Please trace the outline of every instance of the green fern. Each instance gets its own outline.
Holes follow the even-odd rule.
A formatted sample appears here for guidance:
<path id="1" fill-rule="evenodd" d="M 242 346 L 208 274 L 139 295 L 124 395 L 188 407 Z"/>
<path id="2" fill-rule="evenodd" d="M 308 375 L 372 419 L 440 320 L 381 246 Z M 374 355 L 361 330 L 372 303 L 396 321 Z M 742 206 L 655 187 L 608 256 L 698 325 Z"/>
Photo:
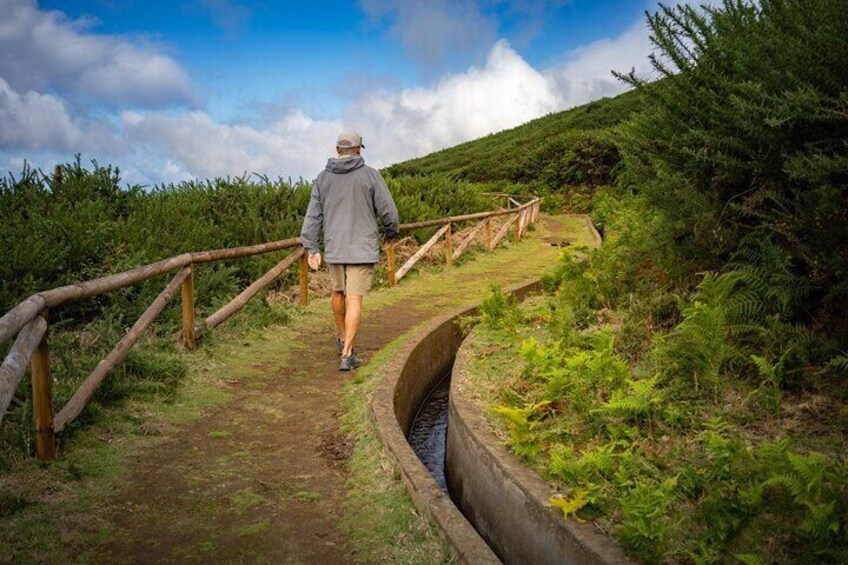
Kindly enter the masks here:
<path id="1" fill-rule="evenodd" d="M 539 423 L 533 419 L 547 403 L 547 401 L 519 408 L 506 406 L 498 406 L 492 409 L 493 413 L 502 418 L 506 425 L 508 433 L 507 445 L 513 449 L 517 456 L 527 459 L 532 459 L 539 455 L 540 449 L 536 435 L 536 429 Z"/>
<path id="2" fill-rule="evenodd" d="M 656 390 L 659 378 L 655 376 L 647 379 L 635 380 L 627 380 L 628 389 L 618 389 L 613 392 L 611 399 L 589 413 L 606 417 L 619 417 L 629 421 L 640 422 L 651 418 L 661 406 L 664 399 L 664 392 Z"/>
<path id="3" fill-rule="evenodd" d="M 734 557 L 743 565 L 765 565 L 765 559 L 756 554 L 745 553 L 747 554 L 735 554 Z"/>
<path id="4" fill-rule="evenodd" d="M 842 354 L 832 358 L 825 366 L 826 368 L 831 370 L 844 376 L 848 376 L 848 355 Z"/>
<path id="5" fill-rule="evenodd" d="M 648 561 L 657 561 L 664 552 L 668 543 L 670 531 L 674 525 L 668 511 L 676 497 L 677 479 L 673 477 L 658 484 L 639 483 L 621 498 L 621 505 L 623 519 L 617 533 L 624 547 Z"/>
<path id="6" fill-rule="evenodd" d="M 683 321 L 670 332 L 656 352 L 657 361 L 672 378 L 691 378 L 696 393 L 704 387 L 713 389 L 716 394 L 721 383 L 722 370 L 731 362 L 743 358 L 743 349 L 738 341 L 739 336 L 748 333 L 749 328 L 740 322 L 742 312 L 750 302 L 750 295 L 739 293 L 740 276 L 734 272 L 719 275 L 705 272 L 692 300 L 682 309 Z"/>
<path id="7" fill-rule="evenodd" d="M 787 492 L 802 513 L 802 519 L 799 525 L 799 532 L 823 552 L 828 553 L 832 551 L 834 543 L 841 538 L 845 538 L 844 512 L 841 518 L 837 511 L 836 501 L 830 489 L 832 484 L 844 485 L 845 476 L 838 477 L 832 464 L 821 454 L 813 452 L 804 455 L 787 451 L 786 457 L 789 467 L 786 471 L 773 475 L 762 483 L 763 488 L 773 488 Z"/>
<path id="8" fill-rule="evenodd" d="M 480 305 L 481 323 L 486 327 L 514 332 L 515 328 L 520 322 L 522 318 L 521 312 L 517 305 L 515 298 L 511 295 L 507 295 L 502 292 L 500 285 L 496 283 L 492 283 L 489 287 L 487 296 Z"/>
<path id="9" fill-rule="evenodd" d="M 751 359 L 756 367 L 760 377 L 760 387 L 757 391 L 764 400 L 766 407 L 775 414 L 779 414 L 781 409 L 782 388 L 784 377 L 784 362 L 786 355 L 785 353 L 777 362 L 771 363 L 763 357 L 756 355 L 751 355 Z"/>

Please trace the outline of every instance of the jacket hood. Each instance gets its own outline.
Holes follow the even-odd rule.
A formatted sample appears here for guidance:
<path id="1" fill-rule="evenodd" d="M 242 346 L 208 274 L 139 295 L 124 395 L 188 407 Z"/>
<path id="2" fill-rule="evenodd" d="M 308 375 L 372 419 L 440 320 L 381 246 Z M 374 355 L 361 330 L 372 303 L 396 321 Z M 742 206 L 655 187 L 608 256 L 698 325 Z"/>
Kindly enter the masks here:
<path id="1" fill-rule="evenodd" d="M 345 174 L 357 169 L 365 165 L 364 158 L 360 155 L 353 155 L 340 158 L 331 158 L 329 159 L 325 168 L 328 172 L 340 174 Z"/>

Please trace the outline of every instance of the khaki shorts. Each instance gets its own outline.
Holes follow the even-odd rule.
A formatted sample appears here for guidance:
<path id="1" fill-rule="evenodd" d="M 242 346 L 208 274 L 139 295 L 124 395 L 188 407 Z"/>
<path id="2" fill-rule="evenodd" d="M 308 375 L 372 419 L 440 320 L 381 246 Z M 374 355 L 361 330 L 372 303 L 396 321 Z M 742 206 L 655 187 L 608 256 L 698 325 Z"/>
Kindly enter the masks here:
<path id="1" fill-rule="evenodd" d="M 339 292 L 343 292 L 347 295 L 355 295 L 362 296 L 366 295 L 371 288 L 374 268 L 374 264 L 332 264 L 328 263 L 328 269 L 331 277 L 333 290 Z"/>

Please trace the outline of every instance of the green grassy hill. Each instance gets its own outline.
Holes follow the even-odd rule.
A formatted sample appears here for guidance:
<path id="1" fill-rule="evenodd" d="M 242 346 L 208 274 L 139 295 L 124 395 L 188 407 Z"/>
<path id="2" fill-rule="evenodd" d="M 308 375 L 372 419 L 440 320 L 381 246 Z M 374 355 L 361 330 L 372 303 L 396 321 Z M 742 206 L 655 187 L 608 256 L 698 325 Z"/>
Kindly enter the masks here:
<path id="1" fill-rule="evenodd" d="M 640 94 L 634 90 L 616 97 L 599 100 L 562 112 L 545 116 L 515 128 L 496 133 L 415 159 L 394 165 L 385 169 L 391 176 L 444 174 L 454 178 L 477 182 L 542 183 L 552 189 L 563 183 L 607 182 L 612 168 L 619 160 L 617 149 L 609 135 L 612 128 L 620 124 L 640 108 Z"/>

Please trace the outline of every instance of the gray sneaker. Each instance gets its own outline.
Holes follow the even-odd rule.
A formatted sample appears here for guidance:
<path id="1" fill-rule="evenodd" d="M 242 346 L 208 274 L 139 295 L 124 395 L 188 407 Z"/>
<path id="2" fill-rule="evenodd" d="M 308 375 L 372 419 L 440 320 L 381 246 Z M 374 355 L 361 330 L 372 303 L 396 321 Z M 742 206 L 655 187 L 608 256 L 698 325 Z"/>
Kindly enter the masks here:
<path id="1" fill-rule="evenodd" d="M 335 338 L 335 343 L 337 351 L 338 354 L 341 355 L 344 348 L 344 341 L 342 341 L 337 335 Z"/>
<path id="2" fill-rule="evenodd" d="M 348 371 L 353 370 L 359 367 L 362 363 L 360 359 L 359 360 L 353 352 L 350 356 L 342 356 L 340 362 L 339 371 Z"/>

